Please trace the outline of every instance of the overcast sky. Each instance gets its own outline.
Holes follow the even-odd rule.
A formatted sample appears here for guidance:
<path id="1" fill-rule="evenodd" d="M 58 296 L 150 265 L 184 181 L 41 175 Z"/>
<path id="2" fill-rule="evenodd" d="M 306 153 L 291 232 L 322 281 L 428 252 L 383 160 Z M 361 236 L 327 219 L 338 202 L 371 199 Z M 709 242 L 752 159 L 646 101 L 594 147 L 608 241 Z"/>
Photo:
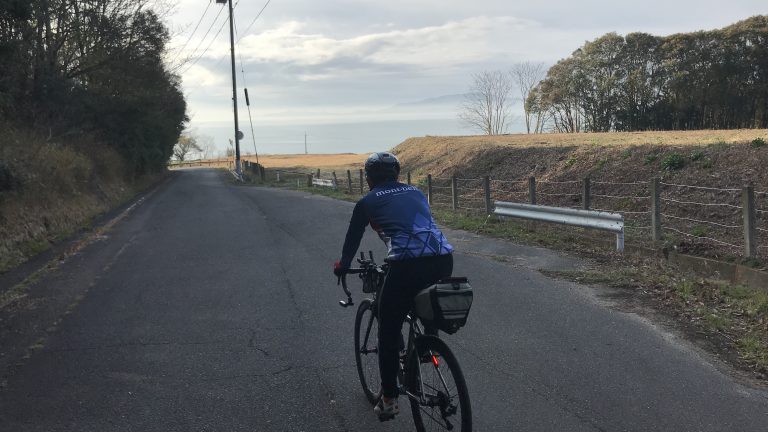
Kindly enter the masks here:
<path id="1" fill-rule="evenodd" d="M 314 125 L 395 120 L 444 119 L 431 124 L 424 134 L 460 133 L 456 118 L 456 103 L 449 102 L 423 109 L 390 109 L 395 105 L 467 92 L 473 73 L 490 69 L 507 69 L 516 62 L 529 61 L 552 63 L 567 56 L 586 41 L 612 31 L 622 34 L 638 31 L 661 35 L 722 27 L 754 15 L 768 13 L 768 0 L 656 0 L 634 1 L 560 0 L 538 1 L 492 0 L 272 0 L 257 21 L 253 21 L 267 0 L 234 0 L 239 40 L 238 65 L 241 129 L 251 135 L 242 89 L 244 77 L 249 91 L 256 138 L 266 141 L 279 141 L 279 133 L 295 134 Z M 176 65 L 182 57 L 198 61 L 179 67 L 191 117 L 190 127 L 213 137 L 221 147 L 232 134 L 231 77 L 227 26 L 214 38 L 224 22 L 226 7 L 206 0 L 179 0 L 176 10 L 168 19 L 173 36 L 168 60 Z M 345 146 L 321 150 L 351 151 Z M 270 147 L 269 152 L 293 150 Z M 371 151 L 362 144 L 359 151 Z M 192 33 L 202 16 L 198 30 Z"/>

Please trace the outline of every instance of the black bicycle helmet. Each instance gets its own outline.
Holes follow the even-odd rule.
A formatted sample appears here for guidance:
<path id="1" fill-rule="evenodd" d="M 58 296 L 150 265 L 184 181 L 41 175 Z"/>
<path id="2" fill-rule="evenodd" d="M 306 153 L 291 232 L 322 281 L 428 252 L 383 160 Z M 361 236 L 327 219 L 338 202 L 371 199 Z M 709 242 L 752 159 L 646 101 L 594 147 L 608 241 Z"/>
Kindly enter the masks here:
<path id="1" fill-rule="evenodd" d="M 370 179 L 375 183 L 386 181 L 392 181 L 396 180 L 400 172 L 400 162 L 392 153 L 384 152 L 378 152 L 370 155 L 365 163 L 365 171 L 366 177 Z"/>

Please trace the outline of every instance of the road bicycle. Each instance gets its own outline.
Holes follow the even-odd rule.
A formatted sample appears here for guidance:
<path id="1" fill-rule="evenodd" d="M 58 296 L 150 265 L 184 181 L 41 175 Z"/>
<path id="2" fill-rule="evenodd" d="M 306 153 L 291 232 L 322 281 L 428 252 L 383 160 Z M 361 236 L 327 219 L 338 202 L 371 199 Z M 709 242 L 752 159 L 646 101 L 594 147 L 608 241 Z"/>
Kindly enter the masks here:
<path id="1" fill-rule="evenodd" d="M 398 378 L 399 393 L 408 399 L 417 431 L 453 431 L 468 432 L 472 430 L 472 420 L 470 400 L 465 380 L 456 357 L 443 340 L 438 337 L 437 329 L 452 333 L 465 324 L 472 298 L 472 292 L 466 278 L 447 278 L 419 293 L 416 297 L 414 307 L 405 320 L 408 325 L 407 343 L 401 340 L 400 367 Z M 372 405 L 377 404 L 380 384 L 378 362 L 378 298 L 388 270 L 389 264 L 377 265 L 370 251 L 368 260 L 363 253 L 357 261 L 361 267 L 348 269 L 347 274 L 358 274 L 363 283 L 363 292 L 372 296 L 360 301 L 355 318 L 354 343 L 357 370 L 366 398 Z M 338 279 L 348 299 L 339 302 L 342 307 L 353 307 L 352 295 L 347 286 L 346 274 Z"/>

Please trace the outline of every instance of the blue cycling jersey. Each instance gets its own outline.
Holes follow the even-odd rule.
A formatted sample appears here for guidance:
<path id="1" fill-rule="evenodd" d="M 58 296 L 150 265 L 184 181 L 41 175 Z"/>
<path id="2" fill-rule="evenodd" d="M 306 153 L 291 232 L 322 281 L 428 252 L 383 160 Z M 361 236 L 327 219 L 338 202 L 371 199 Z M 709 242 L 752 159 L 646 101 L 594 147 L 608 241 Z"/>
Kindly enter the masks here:
<path id="1" fill-rule="evenodd" d="M 435 223 L 426 198 L 422 192 L 416 187 L 394 181 L 380 184 L 356 203 L 343 247 L 341 263 L 342 267 L 349 267 L 360 244 L 366 225 L 370 224 L 387 246 L 388 250 L 387 259 L 394 261 L 420 257 L 443 255 L 452 253 L 453 249 Z"/>

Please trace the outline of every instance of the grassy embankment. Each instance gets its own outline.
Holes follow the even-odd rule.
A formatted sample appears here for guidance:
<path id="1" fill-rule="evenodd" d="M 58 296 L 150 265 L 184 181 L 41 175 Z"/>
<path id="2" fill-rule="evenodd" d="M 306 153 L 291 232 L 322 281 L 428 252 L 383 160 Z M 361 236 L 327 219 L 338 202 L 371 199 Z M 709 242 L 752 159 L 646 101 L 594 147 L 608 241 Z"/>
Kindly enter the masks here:
<path id="1" fill-rule="evenodd" d="M 758 138 L 768 139 L 767 130 L 548 135 L 516 135 L 496 137 L 429 137 L 409 139 L 394 149 L 403 163 L 405 169 L 413 172 L 416 183 L 429 173 L 436 177 L 455 175 L 466 178 L 488 175 L 502 179 L 519 179 L 534 175 L 540 180 L 556 182 L 579 180 L 587 176 L 600 182 L 633 183 L 660 176 L 667 182 L 728 188 L 752 182 L 758 190 L 768 190 L 768 147 L 761 145 Z M 753 290 L 706 278 L 648 255 L 618 254 L 612 251 L 609 237 L 578 229 L 541 224 L 511 221 L 499 221 L 475 212 L 453 211 L 437 206 L 433 210 L 439 224 L 521 243 L 557 249 L 590 259 L 591 269 L 582 271 L 548 272 L 550 276 L 570 279 L 581 283 L 606 285 L 622 290 L 627 301 L 641 304 L 672 319 L 682 331 L 710 352 L 761 379 L 768 377 L 768 291 Z M 297 188 L 341 199 L 356 200 L 358 195 L 324 189 L 307 189 L 301 181 L 292 180 L 276 184 L 272 174 L 267 180 L 271 186 Z M 311 158 L 305 160 L 306 165 L 293 167 L 294 171 L 311 172 L 315 170 Z M 704 218 L 719 215 L 695 209 L 689 215 Z M 665 161 L 676 160 L 681 156 L 682 164 L 674 169 L 666 166 Z M 345 163 L 327 163 L 341 173 L 349 166 Z M 618 195 L 634 192 L 619 185 L 611 193 Z M 630 202 L 624 202 L 619 209 L 632 209 Z M 717 193 L 696 198 L 718 198 Z M 605 242 L 595 242 L 595 237 L 605 237 Z M 667 239 L 668 246 L 681 239 Z"/>
<path id="2" fill-rule="evenodd" d="M 125 162 L 118 153 L 87 138 L 51 139 L 32 132 L 0 128 L 0 273 L 6 272 L 35 255 L 42 252 L 81 229 L 89 227 L 95 217 L 125 202 L 159 179 L 158 175 L 134 179 L 129 178 Z M 91 150 L 99 148 L 98 154 Z"/>

